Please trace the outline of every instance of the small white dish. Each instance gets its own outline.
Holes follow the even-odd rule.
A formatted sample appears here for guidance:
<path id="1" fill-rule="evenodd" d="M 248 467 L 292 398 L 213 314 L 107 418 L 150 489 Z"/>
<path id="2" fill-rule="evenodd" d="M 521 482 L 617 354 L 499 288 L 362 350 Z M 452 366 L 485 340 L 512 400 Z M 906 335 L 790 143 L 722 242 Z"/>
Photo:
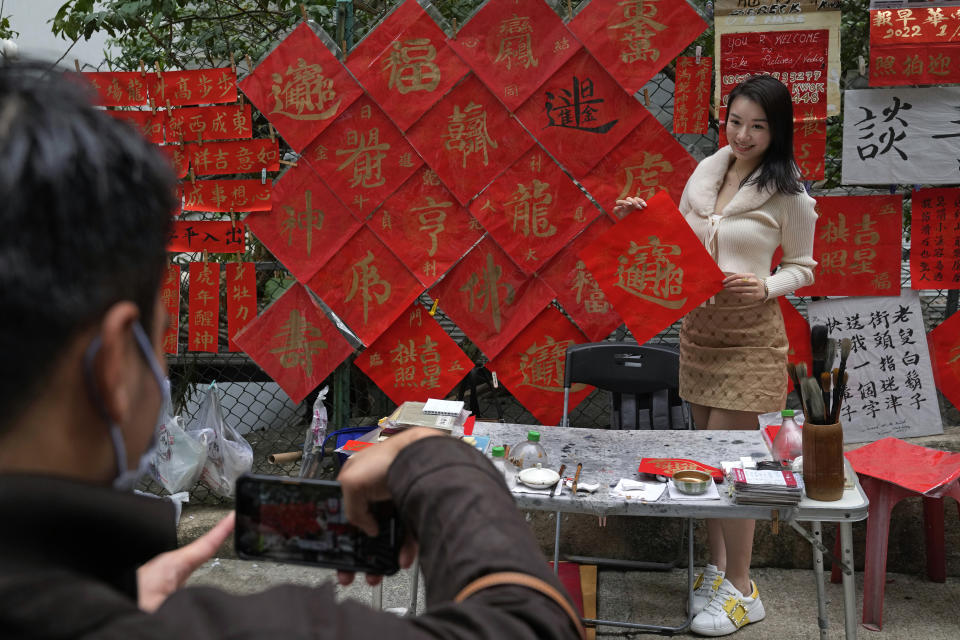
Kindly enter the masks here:
<path id="1" fill-rule="evenodd" d="M 554 485 L 559 481 L 560 477 L 558 473 L 551 469 L 542 468 L 539 463 L 536 467 L 524 469 L 518 473 L 517 478 L 526 485 L 535 488 L 546 488 Z"/>

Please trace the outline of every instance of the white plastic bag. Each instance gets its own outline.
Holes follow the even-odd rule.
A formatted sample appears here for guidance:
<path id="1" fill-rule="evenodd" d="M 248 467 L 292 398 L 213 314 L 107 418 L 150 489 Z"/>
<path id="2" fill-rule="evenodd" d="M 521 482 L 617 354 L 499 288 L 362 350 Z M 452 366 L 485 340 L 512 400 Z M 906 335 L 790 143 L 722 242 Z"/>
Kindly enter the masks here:
<path id="1" fill-rule="evenodd" d="M 208 389 L 189 432 L 206 444 L 207 456 L 199 480 L 217 494 L 227 498 L 234 495 L 236 478 L 252 469 L 253 447 L 233 428 L 224 421 L 215 382 Z"/>
<path id="2" fill-rule="evenodd" d="M 207 456 L 206 445 L 194 436 L 185 431 L 179 416 L 174 415 L 169 389 L 169 380 L 165 380 L 164 399 L 160 422 L 158 429 L 156 453 L 151 469 L 156 480 L 171 494 L 191 489 L 198 480 Z"/>
<path id="3" fill-rule="evenodd" d="M 329 388 L 325 386 L 320 390 L 314 403 L 311 424 L 306 433 L 303 448 L 303 453 L 299 473 L 300 477 L 311 477 L 316 471 L 315 467 L 320 450 L 326 437 L 328 422 L 327 410 L 324 404 L 325 398 Z"/>

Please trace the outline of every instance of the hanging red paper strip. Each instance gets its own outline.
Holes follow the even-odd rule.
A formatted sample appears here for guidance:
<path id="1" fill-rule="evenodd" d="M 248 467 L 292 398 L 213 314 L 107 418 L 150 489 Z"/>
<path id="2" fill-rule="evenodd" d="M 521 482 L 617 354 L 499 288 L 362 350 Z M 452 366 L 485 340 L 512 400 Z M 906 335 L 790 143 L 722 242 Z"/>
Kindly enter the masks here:
<path id="1" fill-rule="evenodd" d="M 644 112 L 637 101 L 621 89 L 613 79 L 586 50 L 581 50 L 571 58 L 530 97 L 515 114 L 529 131 L 536 132 L 538 141 L 562 164 L 578 178 L 584 176 L 626 136 L 642 119 Z"/>
<path id="2" fill-rule="evenodd" d="M 955 312 L 927 334 L 927 339 L 930 351 L 934 380 L 937 387 L 954 406 L 960 409 L 960 313 Z"/>
<path id="3" fill-rule="evenodd" d="M 902 195 L 871 195 L 867 196 L 818 196 L 816 208 L 819 215 L 816 225 L 813 253 L 817 265 L 814 269 L 814 284 L 797 290 L 797 296 L 853 296 L 900 295 L 900 284 L 902 221 Z"/>
<path id="4" fill-rule="evenodd" d="M 556 293 L 558 302 L 591 341 L 600 341 L 608 337 L 623 321 L 614 309 L 578 254 L 597 237 L 614 225 L 606 216 L 599 218 L 590 225 L 550 262 L 540 275 Z"/>
<path id="5" fill-rule="evenodd" d="M 425 287 L 429 287 L 469 250 L 482 235 L 482 227 L 443 185 L 434 171 L 424 166 L 400 187 L 374 214 L 368 224 L 370 228 L 414 274 Z"/>
<path id="6" fill-rule="evenodd" d="M 347 239 L 363 224 L 352 215 L 307 163 L 303 162 L 285 172 L 273 187 L 271 211 L 253 213 L 244 218 L 248 228 L 300 282 L 306 283 L 327 260 L 342 248 Z"/>
<path id="7" fill-rule="evenodd" d="M 256 318 L 257 314 L 256 274 L 255 263 L 250 262 L 234 263 L 226 263 L 226 282 L 227 312 L 228 346 L 229 351 L 240 351 L 234 340 L 234 336 L 248 324 Z"/>
<path id="8" fill-rule="evenodd" d="M 707 24 L 687 2 L 672 0 L 591 0 L 577 15 L 569 25 L 570 29 L 613 77 L 631 94 L 635 93 L 707 28 Z"/>
<path id="9" fill-rule="evenodd" d="M 444 398 L 473 366 L 472 362 L 436 320 L 420 304 L 414 304 L 398 317 L 394 323 L 355 360 L 356 365 L 373 380 L 380 389 L 394 402 L 398 405 L 405 401 L 424 401 L 429 398 Z"/>
<path id="10" fill-rule="evenodd" d="M 251 101 L 276 128 L 294 150 L 300 152 L 361 94 L 361 88 L 306 22 L 301 22 L 241 83 L 241 88 Z"/>
<path id="11" fill-rule="evenodd" d="M 176 177 L 181 178 L 187 177 L 189 166 L 189 152 L 184 145 L 176 144 L 169 144 L 165 145 L 160 145 L 159 148 L 167 157 L 170 161 Z"/>
<path id="12" fill-rule="evenodd" d="M 795 105 L 794 112 L 795 119 L 793 125 L 793 142 L 794 158 L 801 172 L 801 177 L 805 180 L 811 181 L 822 180 L 825 176 L 826 124 L 825 120 L 816 118 L 815 109 L 807 107 L 799 107 Z M 722 107 L 720 111 L 719 146 L 722 147 L 728 144 L 725 125 L 726 117 L 726 107 Z"/>
<path id="13" fill-rule="evenodd" d="M 687 133 L 706 134 L 708 129 L 710 95 L 713 61 L 713 57 L 701 57 L 698 63 L 696 57 L 682 56 L 677 58 L 673 118 L 673 133 L 678 134 Z"/>
<path id="14" fill-rule="evenodd" d="M 407 132 L 407 139 L 415 148 L 461 203 L 466 204 L 497 175 L 533 145 L 534 141 L 522 127 L 483 85 L 476 75 L 471 74 L 445 96 Z"/>
<path id="15" fill-rule="evenodd" d="M 554 72 L 558 69 L 580 48 L 580 44 L 553 10 L 544 1 L 517 3 L 513 0 L 490 0 L 484 4 L 457 33 L 457 38 L 449 41 L 450 45 L 469 65 L 491 91 L 509 110 L 514 111 Z"/>
<path id="16" fill-rule="evenodd" d="M 160 294 L 160 301 L 167 313 L 168 323 L 163 344 L 164 353 L 178 354 L 179 317 L 180 313 L 180 289 L 181 267 L 176 264 L 168 264 Z"/>
<path id="17" fill-rule="evenodd" d="M 470 207 L 472 213 L 490 233 L 500 246 L 527 275 L 531 275 L 540 269 L 578 233 L 600 214 L 583 193 L 542 149 L 536 145 L 486 188 Z"/>
<path id="18" fill-rule="evenodd" d="M 802 314 L 800 314 L 786 296 L 779 296 L 777 300 L 781 311 L 788 340 L 788 362 L 797 363 L 806 363 L 808 371 L 812 371 L 812 356 L 810 338 L 810 328 L 809 324 Z M 788 378 L 788 392 L 794 390 L 793 382 Z"/>
<path id="19" fill-rule="evenodd" d="M 220 262 L 194 262 L 189 264 L 189 301 L 188 316 L 189 338 L 188 351 L 218 352 L 220 293 Z"/>
<path id="20" fill-rule="evenodd" d="M 297 282 L 234 337 L 235 344 L 250 356 L 287 394 L 294 403 L 299 403 L 351 354 L 352 348 L 303 286 Z"/>
<path id="21" fill-rule="evenodd" d="M 347 325 L 366 345 L 372 344 L 423 291 L 423 287 L 403 264 L 365 225 L 325 264 L 320 268 L 307 284 Z"/>
<path id="22" fill-rule="evenodd" d="M 960 82 L 960 58 L 956 44 L 960 39 L 960 8 L 940 6 L 911 9 L 885 10 L 870 10 L 870 59 L 869 82 L 870 86 L 945 84 Z"/>
<path id="23" fill-rule="evenodd" d="M 935 188 L 914 191 L 912 199 L 911 246 L 910 257 L 911 289 L 960 289 L 960 188 Z"/>
<path id="24" fill-rule="evenodd" d="M 358 218 L 364 219 L 422 165 L 422 159 L 381 109 L 368 96 L 361 96 L 305 149 L 302 157 L 320 174 L 331 188 Z"/>
<path id="25" fill-rule="evenodd" d="M 446 36 L 416 0 L 407 0 L 397 7 L 351 51 L 346 64 L 368 93 L 400 128 L 405 131 L 468 72 L 468 68 L 446 43 Z"/>
<path id="26" fill-rule="evenodd" d="M 237 101 L 237 92 L 236 73 L 232 68 L 220 68 L 178 71 L 168 71 L 157 74 L 151 74 L 150 96 L 157 107 L 169 104 L 173 106 L 232 103 Z"/>
<path id="27" fill-rule="evenodd" d="M 191 165 L 196 175 L 234 174 L 260 172 L 263 168 L 270 172 L 279 170 L 278 144 L 276 140 L 264 139 L 251 139 L 251 140 L 211 142 L 200 144 L 189 144 L 184 147 L 188 150 Z"/>
<path id="28" fill-rule="evenodd" d="M 106 113 L 117 119 L 126 121 L 145 137 L 149 142 L 157 144 L 164 142 L 164 134 L 166 122 L 166 113 L 161 111 L 154 112 L 143 110 L 106 110 Z"/>
<path id="29" fill-rule="evenodd" d="M 270 211 L 272 185 L 257 179 L 223 180 L 209 179 L 183 183 L 182 188 L 184 199 L 183 210 L 188 211 L 221 212 Z"/>
<path id="30" fill-rule="evenodd" d="M 580 252 L 579 256 L 606 294 L 608 299 L 626 323 L 636 341 L 641 345 L 722 289 L 723 274 L 667 194 L 660 192 L 648 200 L 646 209 L 628 215 Z"/>
<path id="31" fill-rule="evenodd" d="M 173 109 L 169 113 L 167 139 L 173 141 L 191 141 L 237 139 L 248 139 L 252 137 L 251 108 L 249 104 L 241 105 L 194 107 Z"/>
<path id="32" fill-rule="evenodd" d="M 207 251 L 213 253 L 242 253 L 245 249 L 245 235 L 242 225 L 236 225 L 231 222 L 207 221 L 192 221 L 174 220 L 172 232 L 167 248 L 167 252 L 192 252 Z"/>
<path id="33" fill-rule="evenodd" d="M 97 104 L 104 106 L 144 106 L 148 104 L 148 88 L 153 82 L 154 74 L 143 74 L 139 72 L 84 72 L 79 75 L 94 88 L 98 98 Z"/>
<path id="34" fill-rule="evenodd" d="M 483 352 L 491 360 L 556 296 L 553 290 L 539 277 L 528 278 L 495 243 L 490 237 L 485 237 L 430 291 L 430 295 L 439 302 L 440 309 L 449 316 Z"/>
<path id="35" fill-rule="evenodd" d="M 655 118 L 641 106 L 636 106 L 644 115 L 640 123 L 622 142 L 600 161 L 581 182 L 612 218 L 616 219 L 612 212 L 616 200 L 635 195 L 646 200 L 662 189 L 678 204 L 687 180 L 698 163 Z"/>

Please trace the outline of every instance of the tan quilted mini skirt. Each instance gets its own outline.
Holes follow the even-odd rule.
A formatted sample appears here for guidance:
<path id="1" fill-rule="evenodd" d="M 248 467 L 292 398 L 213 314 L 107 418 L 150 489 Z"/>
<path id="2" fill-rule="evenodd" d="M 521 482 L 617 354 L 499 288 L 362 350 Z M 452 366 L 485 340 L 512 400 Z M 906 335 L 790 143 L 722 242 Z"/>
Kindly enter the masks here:
<path id="1" fill-rule="evenodd" d="M 746 305 L 738 303 L 739 296 L 723 290 L 714 297 L 715 304 L 706 304 L 696 308 L 684 317 L 680 333 L 680 361 L 679 392 L 681 397 L 689 402 L 710 407 L 761 413 L 781 410 L 785 404 L 787 389 L 786 368 L 788 345 L 782 314 L 775 299 Z"/>

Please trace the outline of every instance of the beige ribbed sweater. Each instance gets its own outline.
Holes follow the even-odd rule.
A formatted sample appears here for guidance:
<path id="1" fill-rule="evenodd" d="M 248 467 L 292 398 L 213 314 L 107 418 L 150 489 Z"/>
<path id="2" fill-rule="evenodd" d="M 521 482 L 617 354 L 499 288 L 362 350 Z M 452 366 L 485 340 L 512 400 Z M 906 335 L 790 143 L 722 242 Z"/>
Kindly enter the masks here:
<path id="1" fill-rule="evenodd" d="M 728 145 L 700 162 L 688 181 L 682 195 L 679 208 L 688 223 L 715 260 L 722 271 L 730 273 L 752 273 L 766 280 L 769 299 L 790 293 L 813 282 L 813 268 L 817 263 L 812 257 L 813 243 L 816 219 L 815 200 L 805 193 L 783 194 L 772 189 L 759 190 L 755 185 L 746 185 L 739 190 L 721 212 L 714 212 L 717 197 L 733 155 Z M 773 254 L 778 246 L 784 247 L 781 268 L 774 276 L 769 276 Z"/>

